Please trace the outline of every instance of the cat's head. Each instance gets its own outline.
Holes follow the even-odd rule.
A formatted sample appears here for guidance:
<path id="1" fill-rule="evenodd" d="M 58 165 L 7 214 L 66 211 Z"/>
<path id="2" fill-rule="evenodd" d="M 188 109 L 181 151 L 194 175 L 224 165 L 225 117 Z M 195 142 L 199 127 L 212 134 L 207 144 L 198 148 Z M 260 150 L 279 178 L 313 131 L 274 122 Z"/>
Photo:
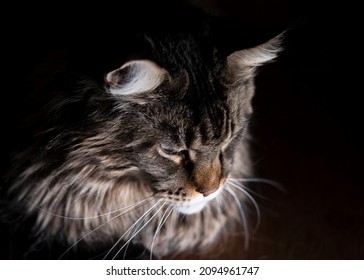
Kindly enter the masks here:
<path id="1" fill-rule="evenodd" d="M 125 39 L 126 47 L 118 52 L 119 45 L 106 44 L 106 48 L 111 48 L 109 54 L 95 47 L 76 49 L 70 54 L 71 67 L 64 61 L 55 63 L 57 68 L 40 67 L 41 82 L 35 89 L 36 108 L 28 121 L 31 144 L 26 143 L 26 148 L 14 160 L 14 168 L 9 176 L 13 181 L 9 192 L 16 197 L 16 206 L 23 205 L 29 215 L 36 214 L 35 231 L 63 237 L 73 246 L 81 240 L 85 242 L 118 242 L 122 239 L 132 239 L 140 232 L 138 239 L 147 249 L 153 247 L 156 235 L 161 230 L 157 255 L 165 255 L 197 246 L 205 246 L 213 242 L 224 226 L 241 214 L 245 220 L 241 202 L 247 195 L 240 186 L 235 187 L 239 193 L 234 192 L 232 180 L 251 176 L 250 150 L 247 144 L 249 119 L 253 111 L 251 102 L 254 95 L 254 78 L 257 68 L 275 59 L 280 50 L 281 35 L 257 46 L 247 48 L 226 54 L 213 40 L 193 32 L 172 32 L 166 35 L 145 33 L 135 41 L 139 48 L 135 53 L 133 43 Z M 173 223 L 164 226 L 174 228 L 163 232 L 162 225 L 170 214 Z M 132 49 L 132 54 L 124 53 L 125 49 Z M 29 137 L 27 128 L 23 133 Z"/>
<path id="2" fill-rule="evenodd" d="M 252 113 L 251 101 L 254 93 L 254 76 L 256 68 L 274 59 L 280 50 L 281 34 L 267 42 L 255 47 L 234 52 L 226 57 L 219 55 L 218 50 L 212 48 L 208 54 L 202 48 L 197 41 L 183 38 L 173 43 L 155 42 L 148 38 L 150 49 L 163 49 L 164 58 L 157 54 L 147 58 L 129 60 L 105 74 L 105 88 L 108 95 L 113 100 L 115 117 L 109 131 L 114 131 L 109 148 L 119 144 L 114 150 L 120 151 L 120 164 L 117 156 L 107 163 L 111 166 L 121 166 L 125 163 L 135 166 L 136 174 L 151 186 L 151 190 L 157 197 L 169 202 L 182 213 L 189 214 L 202 210 L 206 204 L 220 193 L 229 176 L 242 176 L 249 171 L 249 154 L 244 145 L 249 118 Z"/>

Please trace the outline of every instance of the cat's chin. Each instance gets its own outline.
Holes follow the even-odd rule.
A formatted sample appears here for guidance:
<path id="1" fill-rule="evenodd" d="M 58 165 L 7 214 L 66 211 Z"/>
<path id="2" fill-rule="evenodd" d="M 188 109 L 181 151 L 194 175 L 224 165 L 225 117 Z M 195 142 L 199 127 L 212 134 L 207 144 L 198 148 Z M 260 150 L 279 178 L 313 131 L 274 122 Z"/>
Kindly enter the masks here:
<path id="1" fill-rule="evenodd" d="M 208 201 L 203 201 L 201 202 L 189 205 L 181 205 L 176 207 L 175 209 L 179 212 L 183 214 L 184 214 L 188 215 L 197 213 L 203 210 L 203 208 L 207 205 Z"/>
<path id="2" fill-rule="evenodd" d="M 217 197 L 220 192 L 222 188 L 220 186 L 219 190 L 212 194 L 206 197 L 199 197 L 193 200 L 186 203 L 180 205 L 176 205 L 175 208 L 180 213 L 188 215 L 198 213 L 202 211 L 209 202 Z"/>

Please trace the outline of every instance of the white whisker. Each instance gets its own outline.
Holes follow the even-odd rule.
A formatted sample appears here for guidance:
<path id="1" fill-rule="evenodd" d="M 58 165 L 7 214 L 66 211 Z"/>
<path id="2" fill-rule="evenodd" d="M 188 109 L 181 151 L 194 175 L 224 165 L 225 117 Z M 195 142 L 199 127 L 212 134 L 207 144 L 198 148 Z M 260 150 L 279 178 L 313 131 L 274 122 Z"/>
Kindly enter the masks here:
<path id="1" fill-rule="evenodd" d="M 153 240 L 151 245 L 150 254 L 150 260 L 152 260 L 154 244 L 157 236 L 162 227 L 165 223 L 168 218 L 172 212 L 173 210 L 173 208 L 171 208 L 170 211 L 165 211 L 158 226 L 154 235 Z"/>
<path id="2" fill-rule="evenodd" d="M 239 199 L 232 189 L 229 187 L 224 188 L 234 199 L 239 209 L 240 214 L 244 232 L 244 245 L 246 251 L 248 249 L 249 237 L 249 231 L 248 227 L 247 216 L 246 215 Z"/>
<path id="3" fill-rule="evenodd" d="M 236 188 L 246 195 L 250 200 L 253 204 L 256 210 L 257 214 L 257 222 L 254 230 L 256 231 L 259 228 L 261 219 L 261 214 L 259 206 L 256 201 L 248 192 L 244 187 L 244 185 L 240 186 L 237 182 L 229 181 L 227 182 L 232 186 Z"/>
<path id="4" fill-rule="evenodd" d="M 285 188 L 280 183 L 273 180 L 262 178 L 229 178 L 230 181 L 247 182 L 258 183 L 262 183 L 270 185 L 283 192 L 286 192 Z"/>
<path id="5" fill-rule="evenodd" d="M 176 206 L 173 206 L 172 209 L 169 225 L 168 227 L 167 225 L 168 235 L 169 236 L 174 236 L 174 229 L 176 225 L 176 222 L 175 222 L 179 214 L 179 213 L 176 212 L 178 211 L 172 211 L 176 209 Z M 171 242 L 171 240 L 168 240 L 168 242 Z M 170 244 L 166 245 L 169 246 L 169 245 Z"/>
<path id="6" fill-rule="evenodd" d="M 113 261 L 117 256 L 128 243 L 143 229 L 149 224 L 149 223 L 158 213 L 164 206 L 167 202 L 164 202 L 162 205 L 150 219 L 134 234 L 127 240 L 124 244 L 117 252 L 112 259 Z M 120 238 L 117 242 L 109 252 L 115 248 L 115 245 L 121 240 Z M 160 200 L 154 205 L 155 206 L 162 200 Z M 145 213 L 144 215 L 141 217 L 145 217 Z M 106 257 L 109 253 L 105 256 Z M 153 207 L 154 210 L 155 207 Z M 124 233 L 123 237 L 125 235 Z"/>
<path id="7" fill-rule="evenodd" d="M 141 220 L 150 212 L 155 208 L 156 208 L 159 203 L 161 200 L 161 199 L 158 201 L 149 208 L 137 221 L 133 223 L 125 233 L 119 238 L 108 252 L 104 257 L 103 259 L 106 259 L 107 257 L 111 252 L 118 244 L 126 234 L 132 230 L 136 225 Z"/>
<path id="8" fill-rule="evenodd" d="M 214 199 L 216 202 L 216 207 L 214 209 L 216 210 L 217 216 L 221 216 L 222 214 L 222 208 L 225 202 L 223 196 L 219 195 Z M 223 188 L 226 186 L 225 184 Z"/>
<path id="9" fill-rule="evenodd" d="M 135 209 L 139 206 L 147 202 L 150 198 L 147 198 L 134 204 L 129 206 L 128 209 L 108 220 L 90 231 L 86 233 L 83 237 L 79 239 L 70 246 L 59 258 L 60 260 L 66 254 L 81 241 L 94 232 L 100 228 L 116 219 L 129 212 Z"/>
<path id="10" fill-rule="evenodd" d="M 65 216 L 53 213 L 42 208 L 34 204 L 28 200 L 26 199 L 23 200 L 30 204 L 35 208 L 45 213 L 54 217 L 70 220 L 85 220 L 98 218 L 112 214 L 118 212 L 122 211 L 125 209 L 132 208 L 136 206 L 137 205 L 130 205 L 105 213 L 93 216 L 87 217 L 75 217 Z M 152 196 L 148 196 L 150 197 L 147 197 L 141 201 L 140 201 L 135 204 L 139 205 L 148 200 L 152 198 Z"/>
<path id="11" fill-rule="evenodd" d="M 132 224 L 129 228 L 116 242 L 104 257 L 105 260 L 106 258 L 110 253 L 117 245 L 127 233 L 133 229 L 138 222 L 142 219 L 150 212 L 155 208 L 156 208 L 158 204 L 162 199 L 160 199 L 147 210 L 137 221 Z"/>

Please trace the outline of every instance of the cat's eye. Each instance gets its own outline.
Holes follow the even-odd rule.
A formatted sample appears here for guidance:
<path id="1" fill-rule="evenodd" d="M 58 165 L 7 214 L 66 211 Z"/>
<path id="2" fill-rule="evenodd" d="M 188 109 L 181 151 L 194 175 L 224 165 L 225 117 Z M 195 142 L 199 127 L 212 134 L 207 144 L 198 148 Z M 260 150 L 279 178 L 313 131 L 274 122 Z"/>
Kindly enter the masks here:
<path id="1" fill-rule="evenodd" d="M 159 144 L 161 145 L 159 147 L 162 152 L 168 155 L 178 155 L 180 151 L 180 150 L 163 144 Z"/>
<path id="2" fill-rule="evenodd" d="M 178 164 L 185 163 L 185 164 L 190 161 L 190 153 L 188 150 L 179 148 L 180 147 L 175 147 L 163 144 L 160 144 L 158 148 L 158 153 L 163 157 L 172 160 Z"/>

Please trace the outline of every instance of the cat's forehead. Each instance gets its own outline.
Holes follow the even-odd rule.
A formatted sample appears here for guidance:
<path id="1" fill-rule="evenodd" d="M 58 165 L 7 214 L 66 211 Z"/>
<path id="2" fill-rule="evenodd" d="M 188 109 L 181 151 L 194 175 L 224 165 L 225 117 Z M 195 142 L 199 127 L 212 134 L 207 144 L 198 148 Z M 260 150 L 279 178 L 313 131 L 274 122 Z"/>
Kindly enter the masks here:
<path id="1" fill-rule="evenodd" d="M 220 132 L 224 125 L 225 119 L 229 117 L 231 98 L 229 98 L 228 89 L 225 84 L 223 78 L 223 73 L 224 60 L 219 57 L 218 52 L 212 44 L 204 38 L 197 38 L 189 34 L 178 34 L 160 39 L 150 38 L 148 44 L 153 48 L 154 58 L 157 63 L 166 69 L 169 74 L 169 78 L 151 94 L 158 93 L 162 98 L 157 100 L 152 106 L 160 108 L 156 114 L 162 124 L 164 131 L 169 130 L 172 138 L 177 135 L 193 139 L 197 143 L 214 142 L 210 139 L 221 138 Z"/>
<path id="2" fill-rule="evenodd" d="M 228 100 L 222 98 L 218 98 L 218 94 L 206 94 L 190 89 L 188 94 L 182 98 L 174 100 L 170 99 L 149 104 L 149 113 L 153 116 L 148 118 L 151 122 L 151 127 L 157 127 L 157 134 L 162 137 L 163 141 L 175 145 L 201 149 L 201 146 L 216 146 L 220 144 L 227 138 L 235 123 L 235 119 L 232 108 Z"/>
<path id="3" fill-rule="evenodd" d="M 216 64 L 216 55 L 218 52 L 215 45 L 207 37 L 194 35 L 191 33 L 178 33 L 176 34 L 167 34 L 163 36 L 158 36 L 150 37 L 146 36 L 145 41 L 146 50 L 156 62 L 164 67 L 171 69 L 203 69 L 201 68 L 212 69 Z"/>
<path id="4" fill-rule="evenodd" d="M 202 106 L 207 105 L 206 99 L 211 99 L 217 95 L 224 96 L 225 90 L 221 84 L 223 77 L 223 71 L 225 59 L 221 59 L 218 55 L 218 51 L 213 46 L 186 35 L 171 42 L 161 41 L 158 50 L 163 52 L 158 54 L 161 55 L 155 57 L 156 61 L 166 69 L 170 75 L 168 81 L 172 87 L 174 92 L 178 94 L 186 97 L 183 101 L 192 105 L 198 103 Z M 209 100 L 212 102 L 218 102 L 218 100 Z"/>

